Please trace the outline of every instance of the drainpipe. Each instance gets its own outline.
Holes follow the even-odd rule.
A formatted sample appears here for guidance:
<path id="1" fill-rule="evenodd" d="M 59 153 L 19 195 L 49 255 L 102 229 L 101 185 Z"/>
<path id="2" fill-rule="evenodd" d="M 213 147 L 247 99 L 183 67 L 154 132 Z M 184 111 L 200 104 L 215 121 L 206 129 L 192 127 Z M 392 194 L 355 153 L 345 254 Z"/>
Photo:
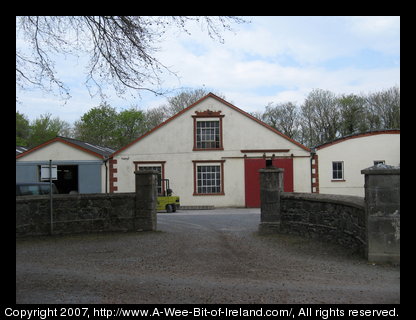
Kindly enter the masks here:
<path id="1" fill-rule="evenodd" d="M 104 158 L 105 172 L 105 192 L 107 195 L 108 191 L 108 172 L 107 161 L 110 159 L 107 157 Z"/>

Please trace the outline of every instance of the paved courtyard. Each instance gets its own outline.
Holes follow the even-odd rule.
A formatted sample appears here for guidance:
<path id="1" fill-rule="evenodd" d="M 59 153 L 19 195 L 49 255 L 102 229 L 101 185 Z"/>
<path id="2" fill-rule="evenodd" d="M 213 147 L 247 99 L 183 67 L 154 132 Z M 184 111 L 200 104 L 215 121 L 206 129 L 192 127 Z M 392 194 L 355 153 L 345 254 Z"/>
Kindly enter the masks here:
<path id="1" fill-rule="evenodd" d="M 16 239 L 16 303 L 252 303 L 400 303 L 400 268 L 396 266 L 374 265 L 344 248 L 335 245 L 288 235 L 274 235 L 262 236 L 257 234 L 260 217 L 260 209 L 217 209 L 200 211 L 184 210 L 169 214 L 158 213 L 158 232 L 136 232 L 92 234 Z"/>

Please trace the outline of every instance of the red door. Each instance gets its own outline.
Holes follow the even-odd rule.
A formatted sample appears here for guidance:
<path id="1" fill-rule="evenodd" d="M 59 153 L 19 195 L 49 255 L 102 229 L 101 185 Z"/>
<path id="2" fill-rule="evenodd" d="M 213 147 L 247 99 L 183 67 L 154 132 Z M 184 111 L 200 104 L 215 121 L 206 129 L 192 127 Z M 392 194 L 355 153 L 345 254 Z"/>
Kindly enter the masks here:
<path id="1" fill-rule="evenodd" d="M 245 159 L 245 197 L 246 207 L 252 208 L 256 208 L 260 207 L 260 185 L 258 169 L 265 168 L 265 159 Z M 290 159 L 273 159 L 273 166 L 284 169 L 283 182 L 284 192 L 293 192 L 293 159 L 289 158 Z"/>

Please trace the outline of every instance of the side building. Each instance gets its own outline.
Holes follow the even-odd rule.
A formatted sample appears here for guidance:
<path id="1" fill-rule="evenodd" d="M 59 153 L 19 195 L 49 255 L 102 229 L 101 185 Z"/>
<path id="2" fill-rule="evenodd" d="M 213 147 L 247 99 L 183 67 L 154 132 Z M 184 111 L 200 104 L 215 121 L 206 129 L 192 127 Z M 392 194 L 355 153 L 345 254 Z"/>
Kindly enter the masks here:
<path id="1" fill-rule="evenodd" d="M 74 139 L 58 136 L 26 151 L 17 153 L 16 158 L 16 182 L 41 182 L 41 165 L 49 165 L 49 160 L 52 160 L 52 165 L 57 165 L 57 180 L 53 181 L 60 193 L 67 193 L 71 192 L 84 193 L 104 193 L 109 191 L 108 179 L 109 175 L 108 170 L 108 158 L 115 150 Z"/>
<path id="2" fill-rule="evenodd" d="M 315 153 L 312 157 L 312 192 L 317 193 L 351 195 L 364 197 L 364 177 L 361 173 L 361 170 L 378 164 L 382 164 L 396 166 L 400 166 L 400 130 L 393 129 L 391 130 L 378 130 L 346 136 L 324 144 L 315 147 Z"/>

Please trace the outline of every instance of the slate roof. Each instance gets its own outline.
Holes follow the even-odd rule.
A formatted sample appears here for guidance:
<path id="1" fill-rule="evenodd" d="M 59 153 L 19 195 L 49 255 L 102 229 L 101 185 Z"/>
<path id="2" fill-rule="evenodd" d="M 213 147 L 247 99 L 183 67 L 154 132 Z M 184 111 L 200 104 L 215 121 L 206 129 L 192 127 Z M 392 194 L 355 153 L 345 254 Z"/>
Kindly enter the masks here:
<path id="1" fill-rule="evenodd" d="M 16 147 L 16 159 L 24 156 L 29 153 L 41 148 L 54 142 L 59 141 L 76 148 L 92 154 L 100 158 L 104 159 L 108 158 L 111 154 L 115 152 L 116 150 L 110 148 L 97 145 L 93 144 L 83 141 L 66 137 L 58 136 L 30 149 L 20 147 Z M 18 149 L 19 148 L 19 152 Z"/>
<path id="2" fill-rule="evenodd" d="M 16 146 L 16 156 L 28 150 L 28 148 L 26 147 L 20 146 Z"/>
<path id="3" fill-rule="evenodd" d="M 89 150 L 99 154 L 105 157 L 107 157 L 116 151 L 116 150 L 106 147 L 98 145 L 93 144 L 79 140 L 74 139 L 65 137 L 57 137 L 66 141 L 77 145 L 81 147 Z"/>

